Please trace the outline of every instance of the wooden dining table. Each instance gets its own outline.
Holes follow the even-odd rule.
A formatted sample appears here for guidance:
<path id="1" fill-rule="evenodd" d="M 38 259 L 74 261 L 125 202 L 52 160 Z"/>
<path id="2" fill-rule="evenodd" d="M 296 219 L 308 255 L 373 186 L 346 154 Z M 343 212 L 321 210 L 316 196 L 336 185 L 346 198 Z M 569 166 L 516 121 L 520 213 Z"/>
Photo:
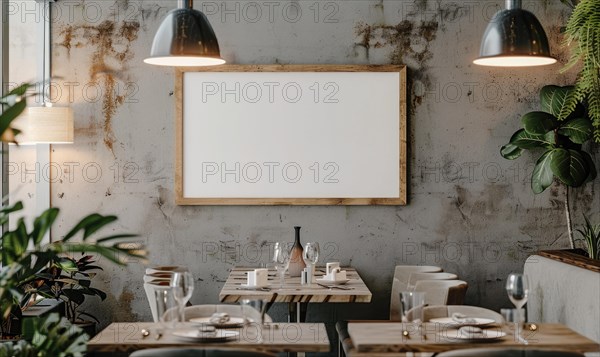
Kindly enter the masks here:
<path id="1" fill-rule="evenodd" d="M 327 332 L 324 323 L 270 323 L 263 325 L 253 323 L 239 328 L 228 328 L 227 331 L 236 331 L 238 336 L 225 342 L 193 341 L 184 340 L 177 337 L 169 330 L 164 330 L 160 323 L 138 322 L 130 323 L 112 323 L 88 342 L 88 353 L 93 356 L 126 356 L 135 350 L 165 347 L 191 347 L 230 348 L 278 353 L 285 352 L 327 352 L 331 349 Z M 198 326 L 191 323 L 185 323 L 177 327 L 177 329 L 198 328 Z M 148 331 L 148 335 L 144 336 L 144 331 Z"/>
<path id="2" fill-rule="evenodd" d="M 561 324 L 540 323 L 535 325 L 535 330 L 521 329 L 519 334 L 515 334 L 515 329 L 513 325 L 501 325 L 489 327 L 494 333 L 503 332 L 505 336 L 497 339 L 486 341 L 463 340 L 456 337 L 456 327 L 435 323 L 416 324 L 384 321 L 353 321 L 349 322 L 339 322 L 336 327 L 345 354 L 350 357 L 373 356 L 405 356 L 405 352 L 436 353 L 452 350 L 473 348 L 492 347 L 545 349 L 584 352 L 600 352 L 600 345 Z"/>
<path id="3" fill-rule="evenodd" d="M 268 286 L 266 290 L 248 289 L 242 286 L 247 282 L 247 272 L 256 268 L 239 266 L 232 269 L 219 295 L 220 302 L 235 303 L 245 299 L 261 299 L 269 303 L 281 302 L 289 304 L 289 322 L 305 322 L 307 304 L 312 303 L 369 303 L 373 295 L 366 285 L 356 269 L 351 267 L 343 267 L 349 280 L 346 284 L 338 286 L 328 284 L 318 285 L 315 280 L 325 274 L 325 267 L 319 267 L 315 268 L 315 276 L 312 284 L 301 284 L 300 277 L 285 276 L 283 287 L 281 287 L 279 277 L 274 269 L 269 269 L 268 276 Z"/>

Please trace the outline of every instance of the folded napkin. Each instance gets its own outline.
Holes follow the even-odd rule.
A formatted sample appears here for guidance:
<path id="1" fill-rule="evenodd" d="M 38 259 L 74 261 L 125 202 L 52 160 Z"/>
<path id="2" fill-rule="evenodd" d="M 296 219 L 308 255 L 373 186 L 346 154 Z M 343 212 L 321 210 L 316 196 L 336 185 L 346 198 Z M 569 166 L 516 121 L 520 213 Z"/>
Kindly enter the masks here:
<path id="1" fill-rule="evenodd" d="M 477 320 L 474 318 L 468 317 L 465 315 L 461 313 L 453 313 L 451 318 L 454 321 L 461 324 L 473 324 L 477 323 Z"/>
<path id="2" fill-rule="evenodd" d="M 218 313 L 214 313 L 210 318 L 210 323 L 217 324 L 222 324 L 226 323 L 230 320 L 230 316 L 228 314 L 223 312 L 220 313 L 216 312 Z"/>
<path id="3" fill-rule="evenodd" d="M 459 334 L 467 338 L 471 338 L 484 337 L 485 335 L 482 329 L 478 327 L 472 326 L 466 326 L 459 328 Z"/>

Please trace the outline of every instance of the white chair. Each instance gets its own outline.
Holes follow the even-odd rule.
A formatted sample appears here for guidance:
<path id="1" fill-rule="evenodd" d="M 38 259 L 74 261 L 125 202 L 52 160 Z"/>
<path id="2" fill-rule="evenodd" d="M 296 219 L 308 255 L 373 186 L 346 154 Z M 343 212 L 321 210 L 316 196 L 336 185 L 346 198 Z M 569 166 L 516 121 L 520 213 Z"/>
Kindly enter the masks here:
<path id="1" fill-rule="evenodd" d="M 390 320 L 396 321 L 400 321 L 400 315 L 399 292 L 407 290 L 410 275 L 414 273 L 433 273 L 442 272 L 442 268 L 435 266 L 416 266 L 400 265 L 395 267 L 394 275 L 391 292 L 390 303 Z"/>
<path id="2" fill-rule="evenodd" d="M 193 318 L 210 317 L 215 313 L 220 312 L 226 313 L 230 316 L 243 318 L 244 316 L 241 305 L 215 304 L 216 305 L 207 304 L 202 305 L 195 305 L 184 308 L 185 319 L 189 320 Z M 260 321 L 260 312 L 247 304 L 244 308 L 247 318 L 256 321 Z M 272 319 L 269 315 L 265 313 L 264 318 L 264 322 L 271 323 Z"/>
<path id="3" fill-rule="evenodd" d="M 143 285 L 151 311 L 154 322 L 159 322 L 159 317 L 157 312 L 156 301 L 156 290 L 166 290 L 170 289 L 170 281 L 150 280 L 152 281 L 147 282 Z"/>
<path id="4" fill-rule="evenodd" d="M 436 305 L 432 306 L 427 306 L 422 309 L 422 317 L 424 322 L 427 322 L 432 319 L 435 318 L 451 317 L 454 313 L 460 313 L 469 317 L 473 317 L 486 318 L 494 320 L 496 324 L 503 324 L 504 322 L 502 315 L 492 310 L 476 306 L 460 305 Z"/>
<path id="5" fill-rule="evenodd" d="M 460 280 L 421 280 L 416 282 L 415 287 L 415 291 L 425 292 L 425 305 L 461 305 L 464 303 L 464 299 L 468 286 L 467 282 Z"/>
<path id="6" fill-rule="evenodd" d="M 423 280 L 456 280 L 459 278 L 456 274 L 444 272 L 436 272 L 432 273 L 412 273 L 409 278 L 408 283 L 408 290 L 416 285 L 416 282 Z"/>
<path id="7" fill-rule="evenodd" d="M 441 267 L 433 266 L 425 266 L 403 265 L 399 265 L 395 267 L 394 278 L 407 283 L 412 273 L 430 273 L 443 272 L 443 269 Z"/>

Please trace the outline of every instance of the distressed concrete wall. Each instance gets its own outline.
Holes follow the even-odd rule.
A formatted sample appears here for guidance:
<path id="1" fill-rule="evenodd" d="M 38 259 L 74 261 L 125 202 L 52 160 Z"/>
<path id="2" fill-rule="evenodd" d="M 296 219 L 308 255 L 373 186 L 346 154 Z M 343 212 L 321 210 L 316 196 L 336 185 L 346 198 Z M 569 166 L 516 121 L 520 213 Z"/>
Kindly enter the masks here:
<path id="1" fill-rule="evenodd" d="M 303 241 L 318 240 L 326 247 L 325 256 L 357 267 L 374 294 L 373 303 L 361 309 L 350 306 L 311 306 L 310 319 L 331 322 L 343 318 L 386 318 L 393 267 L 398 264 L 438 264 L 469 282 L 467 303 L 497 309 L 510 304 L 504 291 L 504 280 L 509 272 L 522 270 L 526 256 L 540 248 L 565 248 L 566 232 L 563 204 L 565 190 L 558 185 L 537 196 L 530 191 L 528 180 L 534 164 L 530 155 L 512 163 L 501 158 L 498 150 L 518 127 L 521 114 L 538 107 L 538 90 L 545 84 L 568 84 L 574 74 L 558 75 L 559 66 L 532 69 L 491 69 L 473 66 L 485 25 L 503 1 L 279 1 L 270 4 L 241 1 L 203 2 L 220 42 L 223 56 L 231 63 L 405 64 L 409 66 L 410 92 L 409 136 L 410 158 L 409 206 L 401 207 L 181 207 L 174 205 L 174 106 L 172 70 L 143 65 L 160 21 L 176 1 L 64 1 L 55 4 L 53 39 L 54 75 L 63 77 L 61 102 L 70 104 L 76 112 L 76 143 L 71 146 L 54 146 L 53 159 L 62 169 L 61 179 L 52 184 L 52 204 L 63 209 L 60 225 L 52 233 L 59 237 L 83 214 L 95 211 L 118 214 L 121 218 L 115 229 L 138 232 L 148 246 L 152 264 L 187 264 L 198 279 L 192 303 L 214 303 L 231 266 L 267 260 L 270 242 L 293 238 L 293 225 L 303 225 Z M 106 302 L 92 308 L 101 315 L 102 322 L 150 319 L 142 284 L 143 266 L 135 263 L 126 268 L 116 268 L 103 261 L 104 270 L 97 283 L 110 294 Z M 567 53 L 559 49 L 559 30 L 570 12 L 558 1 L 525 1 L 525 5 L 537 14 L 550 37 L 554 53 L 564 62 Z M 598 182 L 573 191 L 574 220 L 581 223 L 583 213 L 599 215 Z M 282 319 L 281 308 L 273 313 Z"/>

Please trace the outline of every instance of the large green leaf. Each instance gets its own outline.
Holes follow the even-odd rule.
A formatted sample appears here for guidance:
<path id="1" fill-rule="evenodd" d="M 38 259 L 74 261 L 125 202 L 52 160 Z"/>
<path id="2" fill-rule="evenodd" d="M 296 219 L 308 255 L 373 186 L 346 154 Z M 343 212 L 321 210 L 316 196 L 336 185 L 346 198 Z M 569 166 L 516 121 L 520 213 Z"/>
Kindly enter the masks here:
<path id="1" fill-rule="evenodd" d="M 535 112 L 530 112 L 524 115 L 521 120 L 524 128 L 527 133 L 535 135 L 544 135 L 548 132 L 554 130 L 559 124 L 557 118 L 553 115 L 545 112 L 537 111 L 533 111 Z"/>
<path id="2" fill-rule="evenodd" d="M 50 229 L 55 220 L 58 215 L 59 211 L 57 208 L 50 208 L 45 211 L 39 216 L 34 220 L 33 230 L 31 234 L 35 245 L 40 244 L 42 240 L 45 235 Z"/>
<path id="3" fill-rule="evenodd" d="M 5 109 L 0 116 L 0 136 L 8 129 L 13 121 L 23 112 L 26 107 L 26 100 L 21 100 L 21 101 Z"/>
<path id="4" fill-rule="evenodd" d="M 502 147 L 500 151 L 502 157 L 509 160 L 513 160 L 518 158 L 522 155 L 523 149 L 520 148 L 510 143 L 503 146 Z"/>
<path id="5" fill-rule="evenodd" d="M 578 144 L 582 144 L 588 140 L 592 137 L 593 129 L 592 123 L 589 119 L 585 118 L 579 118 L 568 121 L 558 130 L 559 134 L 569 137 L 570 140 Z"/>
<path id="6" fill-rule="evenodd" d="M 510 143 L 519 148 L 524 149 L 531 149 L 543 147 L 552 147 L 554 143 L 552 136 L 548 137 L 543 135 L 535 135 L 527 133 L 525 129 L 521 129 L 511 136 Z"/>
<path id="7" fill-rule="evenodd" d="M 67 234 L 63 239 L 63 241 L 67 241 L 76 235 L 79 231 L 84 230 L 83 239 L 84 241 L 92 234 L 101 228 L 110 223 L 117 220 L 117 216 L 104 216 L 96 213 L 88 216 L 84 218 L 70 231 Z"/>
<path id="8" fill-rule="evenodd" d="M 552 184 L 554 176 L 551 167 L 552 155 L 555 150 L 549 150 L 542 155 L 538 160 L 535 166 L 532 176 L 531 186 L 534 193 L 538 194 L 544 191 L 548 187 Z"/>
<path id="9" fill-rule="evenodd" d="M 543 87 L 540 93 L 541 103 L 542 110 L 553 115 L 559 119 L 564 119 L 576 108 L 571 106 L 569 98 L 575 95 L 575 86 L 567 86 L 563 87 L 552 85 L 548 85 Z"/>
<path id="10" fill-rule="evenodd" d="M 552 172 L 565 184 L 572 187 L 577 187 L 582 185 L 586 180 L 589 174 L 589 169 L 588 165 L 580 151 L 561 149 L 555 149 L 552 154 L 551 165 Z"/>

